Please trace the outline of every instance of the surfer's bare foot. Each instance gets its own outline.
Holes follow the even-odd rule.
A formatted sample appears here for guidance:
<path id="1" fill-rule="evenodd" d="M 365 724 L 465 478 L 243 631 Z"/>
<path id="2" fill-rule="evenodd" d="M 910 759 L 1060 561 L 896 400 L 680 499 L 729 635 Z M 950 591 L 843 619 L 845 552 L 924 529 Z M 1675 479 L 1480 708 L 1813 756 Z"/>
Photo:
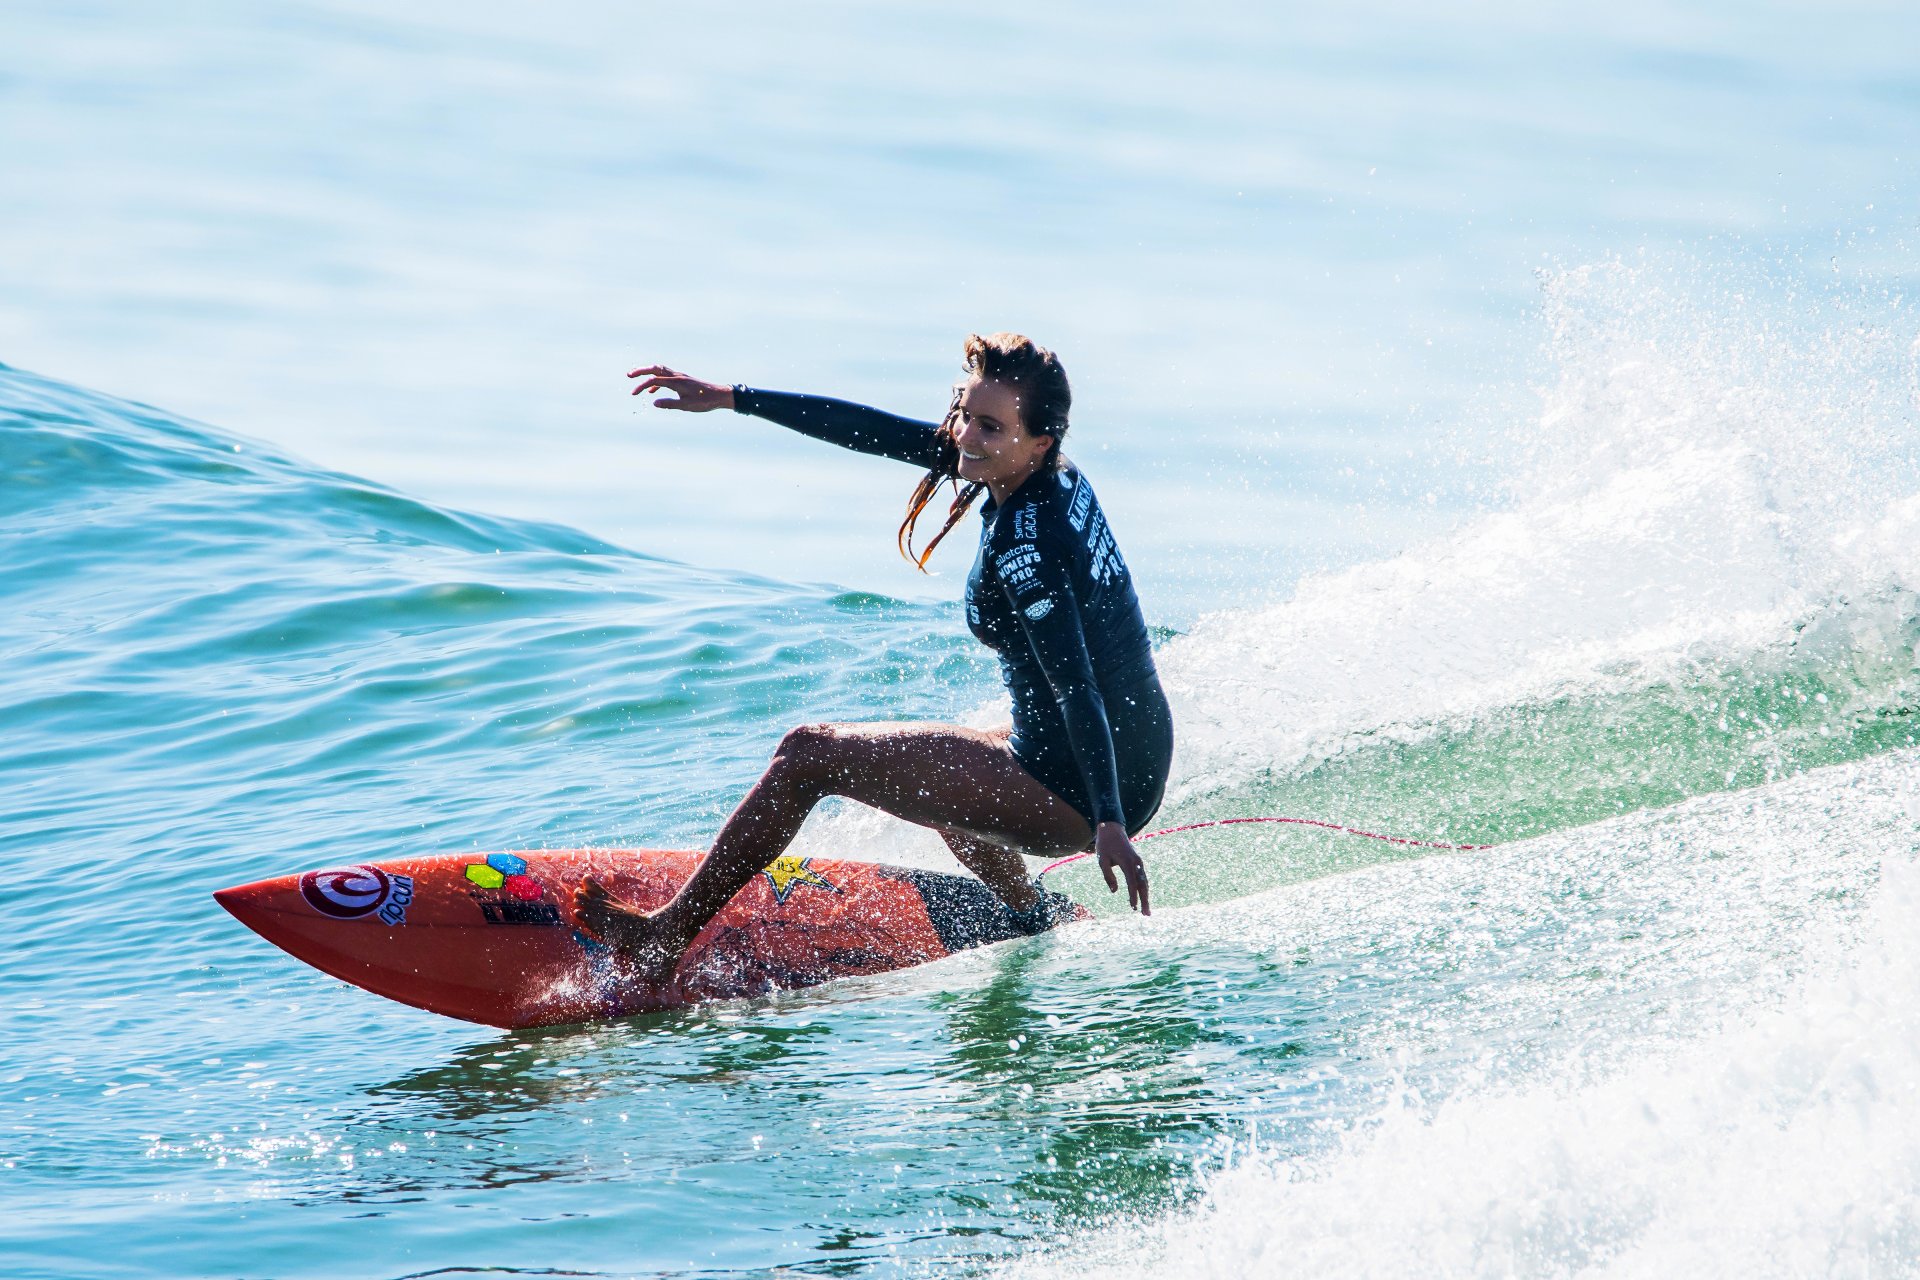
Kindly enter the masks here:
<path id="1" fill-rule="evenodd" d="M 576 919 L 584 927 L 616 950 L 635 970 L 635 978 L 644 985 L 659 986 L 669 982 L 686 945 L 666 933 L 657 915 L 650 915 L 615 899 L 597 879 L 588 876 L 575 892 Z"/>

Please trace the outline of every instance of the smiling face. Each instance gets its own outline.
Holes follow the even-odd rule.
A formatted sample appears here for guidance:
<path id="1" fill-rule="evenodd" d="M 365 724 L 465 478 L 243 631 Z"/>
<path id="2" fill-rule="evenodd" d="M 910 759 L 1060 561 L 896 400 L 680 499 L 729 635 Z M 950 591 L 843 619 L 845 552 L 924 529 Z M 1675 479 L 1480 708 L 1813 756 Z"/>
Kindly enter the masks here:
<path id="1" fill-rule="evenodd" d="M 998 502 L 1003 502 L 1040 467 L 1053 443 L 1052 436 L 1028 433 L 1020 416 L 1018 393 L 1008 383 L 975 375 L 962 384 L 954 435 L 960 454 L 956 469 L 961 480 L 986 484 Z"/>

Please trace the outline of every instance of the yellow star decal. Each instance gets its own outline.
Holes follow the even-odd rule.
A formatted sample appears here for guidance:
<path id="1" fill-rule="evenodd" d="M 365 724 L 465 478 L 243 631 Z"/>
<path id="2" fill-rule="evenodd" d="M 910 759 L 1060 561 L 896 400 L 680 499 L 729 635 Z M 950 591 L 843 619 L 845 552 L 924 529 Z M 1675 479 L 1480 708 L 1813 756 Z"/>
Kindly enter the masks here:
<path id="1" fill-rule="evenodd" d="M 809 866 L 811 859 L 790 855 L 782 855 L 763 871 L 774 892 L 777 903 L 783 904 L 796 884 L 805 884 L 837 892 L 838 888 Z"/>

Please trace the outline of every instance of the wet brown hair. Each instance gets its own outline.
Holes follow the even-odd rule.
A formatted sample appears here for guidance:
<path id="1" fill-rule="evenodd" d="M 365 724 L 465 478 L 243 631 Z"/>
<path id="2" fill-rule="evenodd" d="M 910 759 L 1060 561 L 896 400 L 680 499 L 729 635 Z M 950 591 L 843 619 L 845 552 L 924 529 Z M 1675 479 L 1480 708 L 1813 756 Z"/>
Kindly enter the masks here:
<path id="1" fill-rule="evenodd" d="M 1006 384 L 1017 394 L 1020 424 L 1029 435 L 1049 435 L 1053 441 L 1041 464 L 1041 470 L 1058 470 L 1062 437 L 1067 432 L 1071 397 L 1069 381 L 1057 356 L 1023 335 L 1003 332 L 985 336 L 970 334 L 963 345 L 963 367 L 967 373 Z M 955 438 L 961 391 L 956 387 L 949 409 L 936 434 L 937 459 L 913 491 L 896 540 L 901 553 L 923 571 L 934 549 L 967 512 L 985 486 L 980 482 L 961 483 L 957 470 L 959 451 Z M 942 483 L 951 483 L 956 492 L 943 527 L 917 556 L 911 541 L 916 523 Z"/>

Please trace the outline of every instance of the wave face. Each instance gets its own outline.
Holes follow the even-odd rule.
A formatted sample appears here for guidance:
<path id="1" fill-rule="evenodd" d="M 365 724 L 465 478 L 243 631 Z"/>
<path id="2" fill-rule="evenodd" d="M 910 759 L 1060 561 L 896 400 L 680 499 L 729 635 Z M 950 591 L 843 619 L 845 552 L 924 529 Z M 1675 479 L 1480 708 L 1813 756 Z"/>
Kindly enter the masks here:
<path id="1" fill-rule="evenodd" d="M 1448 533 L 1392 557 L 1306 578 L 1280 602 L 1212 614 L 1159 648 L 1181 735 L 1166 821 L 1276 812 L 1497 849 L 1455 856 L 1299 828 L 1233 827 L 1151 845 L 1159 915 L 1127 919 L 1080 866 L 1056 876 L 1106 917 L 1085 929 L 870 982 L 602 1028 L 513 1036 L 432 1020 L 333 983 L 259 944 L 213 908 L 208 889 L 296 868 L 436 849 L 704 841 L 790 723 L 823 718 L 996 717 L 994 675 L 955 611 L 650 559 L 564 528 L 446 510 L 158 411 L 0 368 L 0 659 L 0 847 L 9 870 L 11 1028 L 0 1052 L 4 1212 L 27 1270 L 85 1270 L 94 1247 L 47 1209 L 83 1195 L 88 1222 L 131 1242 L 134 1266 L 181 1273 L 325 1274 L 308 1241 L 348 1233 L 371 1271 L 556 1266 L 606 1272 L 943 1269 L 1179 1274 L 1913 1271 L 1915 957 L 1908 940 L 1920 839 L 1920 520 L 1911 337 L 1843 306 L 1794 326 L 1615 264 L 1551 277 L 1544 404 L 1506 439 L 1462 441 L 1503 455 L 1506 487 Z M 938 860 L 925 836 L 872 814 L 828 807 L 802 833 L 804 851 Z M 231 1242 L 213 1226 L 239 1202 L 260 1230 Z"/>
<path id="2" fill-rule="evenodd" d="M 1271 1077 L 1238 1144 L 1221 1149 L 1196 1206 L 1117 1233 L 1109 1225 L 1051 1256 L 1028 1258 L 1008 1269 L 1017 1276 L 1752 1275 L 1911 1275 L 1920 1269 L 1920 1211 L 1911 1192 L 1920 1167 L 1920 958 L 1911 921 L 1920 904 L 1920 753 L 1909 751 L 1527 841 L 1489 855 L 1375 869 L 1246 901 L 1212 914 L 1180 950 L 1212 955 L 1241 944 L 1295 995 L 1271 1010 L 1289 1043 L 1325 1057 L 1319 1068 Z M 1242 1005 L 1221 1028 L 1252 1040 L 1261 1029 Z"/>

